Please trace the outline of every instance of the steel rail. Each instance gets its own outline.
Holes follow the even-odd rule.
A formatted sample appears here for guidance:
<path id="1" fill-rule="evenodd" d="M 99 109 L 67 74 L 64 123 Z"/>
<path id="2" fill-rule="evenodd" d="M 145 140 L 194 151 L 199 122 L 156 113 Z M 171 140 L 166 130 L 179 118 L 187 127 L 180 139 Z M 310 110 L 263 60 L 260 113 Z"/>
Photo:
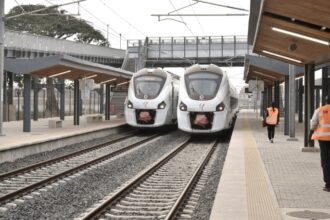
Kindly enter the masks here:
<path id="1" fill-rule="evenodd" d="M 140 175 L 138 176 L 125 186 L 118 191 L 108 199 L 101 203 L 101 204 L 94 208 L 81 218 L 79 219 L 82 220 L 89 220 L 96 219 L 106 211 L 111 204 L 119 199 L 133 186 L 137 184 L 142 180 L 149 176 L 150 175 L 176 155 L 187 146 L 190 142 L 191 138 L 182 143 L 179 147 L 178 147 L 173 150 L 166 155 L 165 155 L 151 166 L 150 168 Z"/>
<path id="2" fill-rule="evenodd" d="M 16 191 L 7 194 L 1 197 L 0 198 L 0 204 L 2 204 L 6 202 L 22 196 L 27 193 L 34 190 L 41 188 L 46 185 L 54 182 L 65 177 L 91 166 L 102 162 L 113 157 L 125 152 L 137 146 L 147 142 L 158 137 L 159 135 L 160 134 L 156 134 L 137 142 L 133 144 L 131 144 L 123 148 L 105 155 L 81 165 L 63 172 L 45 179 L 22 188 Z"/>
<path id="3" fill-rule="evenodd" d="M 91 147 L 81 150 L 77 151 L 55 158 L 44 161 L 31 165 L 11 171 L 6 173 L 0 174 L 0 181 L 4 180 L 4 179 L 12 177 L 23 174 L 24 173 L 29 172 L 35 169 L 37 169 L 44 166 L 53 164 L 67 159 L 73 157 L 78 156 L 91 151 L 102 148 L 120 141 L 133 136 L 136 135 L 136 132 L 131 133 L 131 131 L 129 134 L 109 141 L 103 141 L 105 142 L 99 144 L 95 144 Z"/>
<path id="4" fill-rule="evenodd" d="M 189 181 L 181 194 L 178 198 L 175 203 L 172 207 L 170 211 L 167 215 L 164 220 L 170 220 L 175 219 L 177 213 L 183 202 L 189 193 L 189 192 L 193 187 L 204 168 L 211 157 L 215 149 L 219 142 L 217 139 L 214 144 L 210 147 L 209 151 L 208 151 L 203 159 L 202 158 L 198 166 L 198 167 Z"/>

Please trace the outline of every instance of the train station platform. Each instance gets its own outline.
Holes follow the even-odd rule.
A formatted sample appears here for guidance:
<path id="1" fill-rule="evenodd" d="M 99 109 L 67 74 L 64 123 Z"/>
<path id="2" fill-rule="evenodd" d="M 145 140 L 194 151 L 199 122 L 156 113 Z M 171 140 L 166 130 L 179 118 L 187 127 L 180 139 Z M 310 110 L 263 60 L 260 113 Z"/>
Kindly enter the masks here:
<path id="1" fill-rule="evenodd" d="M 213 220 L 272 220 L 283 219 L 287 220 L 304 219 L 330 219 L 330 193 L 323 191 L 324 182 L 323 181 L 319 152 L 302 152 L 303 144 L 303 124 L 296 123 L 296 137 L 299 141 L 288 141 L 288 136 L 284 136 L 283 118 L 281 118 L 280 123 L 276 128 L 274 143 L 270 143 L 267 137 L 267 129 L 262 127 L 261 118 L 253 112 L 245 110 L 240 112 L 232 136 L 222 174 L 218 188 L 210 219 Z"/>
<path id="2" fill-rule="evenodd" d="M 4 136 L 0 136 L 0 162 L 10 161 L 33 154 L 56 149 L 60 147 L 89 140 L 95 138 L 100 138 L 112 133 L 116 133 L 120 131 L 120 129 L 126 125 L 124 117 L 111 116 L 110 120 L 105 121 L 103 116 L 99 115 L 85 115 L 80 117 L 80 125 L 73 125 L 73 116 L 66 116 L 62 122 L 59 118 L 52 118 L 40 119 L 37 121 L 31 121 L 31 132 L 23 132 L 23 121 L 18 121 L 4 122 L 3 125 Z"/>

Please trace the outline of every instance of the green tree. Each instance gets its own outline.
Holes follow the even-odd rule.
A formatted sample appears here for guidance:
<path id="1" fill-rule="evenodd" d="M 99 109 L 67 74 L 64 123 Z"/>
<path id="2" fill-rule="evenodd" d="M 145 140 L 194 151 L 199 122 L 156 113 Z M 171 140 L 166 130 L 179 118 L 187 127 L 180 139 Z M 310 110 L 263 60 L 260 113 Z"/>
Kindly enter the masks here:
<path id="1" fill-rule="evenodd" d="M 24 31 L 35 34 L 41 35 L 48 36 L 61 39 L 67 39 L 73 37 L 75 41 L 91 44 L 101 45 L 104 46 L 109 44 L 105 38 L 100 31 L 96 30 L 89 24 L 85 20 L 79 19 L 73 16 L 68 14 L 65 10 L 59 10 L 56 8 L 47 8 L 43 5 L 24 5 L 20 6 L 17 6 L 11 9 L 5 17 L 21 14 L 24 12 L 28 12 L 40 9 L 45 9 L 45 10 L 29 15 L 25 15 L 7 20 L 6 20 L 5 24 L 8 29 L 18 31 Z"/>
<path id="2" fill-rule="evenodd" d="M 41 9 L 45 9 L 45 10 L 29 15 L 24 15 L 14 18 L 6 20 L 5 23 L 6 28 L 16 31 L 23 31 L 34 34 L 47 36 L 62 39 L 72 39 L 79 42 L 104 46 L 110 45 L 103 35 L 84 20 L 80 19 L 68 14 L 65 10 L 60 10 L 57 8 L 47 8 L 43 5 L 25 5 L 17 6 L 11 9 L 6 16 L 7 17 Z M 54 89 L 47 88 L 46 113 L 47 116 L 52 115 L 59 115 L 59 110 L 58 103 L 56 99 Z M 16 77 L 18 85 L 22 85 L 22 77 Z M 50 79 L 47 79 L 47 84 L 52 84 L 54 80 Z"/>

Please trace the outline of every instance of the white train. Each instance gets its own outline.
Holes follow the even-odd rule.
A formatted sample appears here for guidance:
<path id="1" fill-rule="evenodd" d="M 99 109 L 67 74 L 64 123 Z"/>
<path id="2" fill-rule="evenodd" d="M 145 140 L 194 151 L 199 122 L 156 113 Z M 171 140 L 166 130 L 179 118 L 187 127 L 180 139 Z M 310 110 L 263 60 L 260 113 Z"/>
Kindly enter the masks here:
<path id="1" fill-rule="evenodd" d="M 178 100 L 179 81 L 179 77 L 169 72 L 167 72 L 161 69 L 143 69 L 134 74 L 131 79 L 128 91 L 128 96 L 125 103 L 125 118 L 127 123 L 132 126 L 142 128 L 158 127 L 166 125 L 175 124 L 177 121 L 177 112 L 176 112 Z"/>
<path id="2" fill-rule="evenodd" d="M 179 129 L 191 133 L 211 133 L 223 131 L 230 129 L 234 122 L 238 109 L 238 96 L 235 90 L 230 83 L 227 75 L 217 66 L 212 64 L 208 65 L 197 65 L 192 66 L 186 70 L 180 81 L 179 102 L 177 112 Z"/>

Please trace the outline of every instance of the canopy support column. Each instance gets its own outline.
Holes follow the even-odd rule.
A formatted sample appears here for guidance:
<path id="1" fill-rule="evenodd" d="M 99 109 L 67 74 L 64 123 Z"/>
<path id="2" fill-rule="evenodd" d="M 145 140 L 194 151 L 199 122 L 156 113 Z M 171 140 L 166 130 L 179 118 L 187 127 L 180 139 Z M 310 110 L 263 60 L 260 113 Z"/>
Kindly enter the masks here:
<path id="1" fill-rule="evenodd" d="M 79 121 L 80 113 L 79 115 L 80 103 L 79 86 L 79 80 L 74 80 L 74 125 L 79 125 Z"/>
<path id="2" fill-rule="evenodd" d="M 64 80 L 61 80 L 60 83 L 60 119 L 63 120 L 64 120 L 65 116 L 65 84 Z"/>
<path id="3" fill-rule="evenodd" d="M 290 138 L 286 140 L 292 141 L 296 141 L 299 139 L 295 138 L 295 106 L 296 102 L 295 97 L 296 99 L 295 78 L 296 67 L 290 64 L 289 67 L 289 136 Z"/>
<path id="4" fill-rule="evenodd" d="M 303 79 L 301 78 L 299 79 L 298 80 L 298 122 L 301 123 L 303 122 L 303 94 L 304 90 L 303 85 Z"/>
<path id="5" fill-rule="evenodd" d="M 31 110 L 30 111 L 31 102 L 30 104 L 31 94 L 31 76 L 27 74 L 25 74 L 23 78 L 24 84 L 24 98 L 23 117 L 23 132 L 31 132 L 31 120 L 30 116 Z"/>
<path id="6" fill-rule="evenodd" d="M 305 84 L 304 90 L 305 96 L 305 104 L 304 125 L 304 146 L 307 147 L 314 147 L 314 142 L 310 142 L 309 140 L 310 128 L 310 120 L 313 114 L 314 108 L 314 94 L 315 74 L 314 70 L 316 65 L 312 64 L 306 64 L 305 67 L 305 74 L 304 78 Z"/>
<path id="7" fill-rule="evenodd" d="M 106 95 L 105 93 L 106 97 L 105 104 L 106 105 L 105 108 L 105 120 L 110 120 L 110 84 L 106 84 Z"/>
<path id="8" fill-rule="evenodd" d="M 285 109 L 284 126 L 284 135 L 289 135 L 289 108 L 290 110 L 289 105 L 289 76 L 286 75 L 285 78 Z"/>

